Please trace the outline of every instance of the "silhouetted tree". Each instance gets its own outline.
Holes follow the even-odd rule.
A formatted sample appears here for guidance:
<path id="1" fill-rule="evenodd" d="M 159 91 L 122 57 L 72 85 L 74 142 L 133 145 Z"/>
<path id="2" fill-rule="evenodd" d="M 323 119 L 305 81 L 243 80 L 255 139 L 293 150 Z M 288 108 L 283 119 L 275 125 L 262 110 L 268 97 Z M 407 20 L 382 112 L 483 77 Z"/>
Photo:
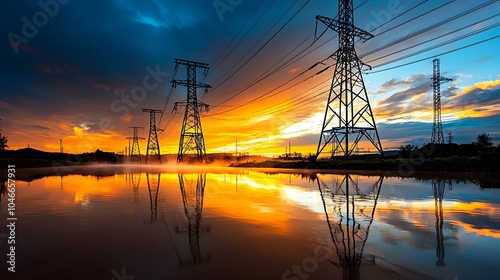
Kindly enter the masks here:
<path id="1" fill-rule="evenodd" d="M 7 144 L 8 140 L 6 136 L 4 136 L 0 138 L 0 150 L 4 150 L 9 147 Z"/>
<path id="2" fill-rule="evenodd" d="M 410 154 L 413 150 L 418 148 L 418 147 L 411 144 L 407 144 L 406 146 L 401 145 L 399 149 L 400 149 L 400 153 L 402 157 L 407 158 L 405 157 L 409 157 Z"/>
<path id="3" fill-rule="evenodd" d="M 493 145 L 492 140 L 492 138 L 486 133 L 484 133 L 477 136 L 477 142 L 475 143 L 479 148 L 483 148 L 490 147 Z"/>

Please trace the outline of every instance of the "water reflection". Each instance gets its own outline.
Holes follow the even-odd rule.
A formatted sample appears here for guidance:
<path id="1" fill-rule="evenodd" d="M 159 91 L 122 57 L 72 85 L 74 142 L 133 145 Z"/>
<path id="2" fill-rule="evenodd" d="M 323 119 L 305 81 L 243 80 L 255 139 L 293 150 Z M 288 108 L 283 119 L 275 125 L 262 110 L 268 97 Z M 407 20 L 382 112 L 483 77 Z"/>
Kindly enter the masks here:
<path id="1" fill-rule="evenodd" d="M 150 221 L 151 224 L 156 222 L 157 220 L 158 204 L 158 196 L 160 185 L 160 181 L 161 173 L 154 174 L 146 173 L 146 177 L 147 181 L 150 203 L 151 210 Z"/>
<path id="2" fill-rule="evenodd" d="M 134 202 L 138 203 L 139 201 L 139 189 L 141 178 L 142 173 L 127 173 L 126 179 L 128 186 L 128 187 L 132 187 L 134 196 Z"/>
<path id="3" fill-rule="evenodd" d="M 443 208 L 442 201 L 444 196 L 445 186 L 446 182 L 439 180 L 432 180 L 432 186 L 434 195 L 435 205 L 435 213 L 436 221 L 435 225 L 436 233 L 437 247 L 436 252 L 437 260 L 435 263 L 436 266 L 444 266 L 447 264 L 444 262 L 445 254 L 444 242 L 443 231 Z M 452 188 L 451 181 L 448 184 L 450 189 Z"/>
<path id="4" fill-rule="evenodd" d="M 343 270 L 343 279 L 355 280 L 360 279 L 360 266 L 365 245 L 368 238 L 370 227 L 373 221 L 378 198 L 383 181 L 382 175 L 373 184 L 365 184 L 365 181 L 361 182 L 357 176 L 355 181 L 352 176 L 347 174 L 345 175 L 333 175 L 331 182 L 327 184 L 318 177 L 317 182 L 324 208 L 327 223 L 330 235 L 336 250 L 338 261 Z"/>
<path id="5" fill-rule="evenodd" d="M 202 226 L 201 223 L 203 207 L 205 184 L 206 186 L 206 173 L 190 174 L 179 173 L 178 176 L 185 216 L 187 220 L 187 230 L 189 245 L 189 249 L 191 253 L 191 261 L 186 261 L 187 258 L 179 256 L 179 265 L 182 266 L 188 264 L 196 264 L 210 260 L 210 254 L 202 255 L 200 247 L 200 233 L 205 231 L 206 232 L 210 232 L 210 226 Z M 174 230 L 178 233 L 186 232 L 186 230 L 183 231 L 179 226 L 176 226 Z"/>
<path id="6" fill-rule="evenodd" d="M 0 180 L 0 208 L 1 206 L 2 197 L 7 195 L 6 180 Z"/>

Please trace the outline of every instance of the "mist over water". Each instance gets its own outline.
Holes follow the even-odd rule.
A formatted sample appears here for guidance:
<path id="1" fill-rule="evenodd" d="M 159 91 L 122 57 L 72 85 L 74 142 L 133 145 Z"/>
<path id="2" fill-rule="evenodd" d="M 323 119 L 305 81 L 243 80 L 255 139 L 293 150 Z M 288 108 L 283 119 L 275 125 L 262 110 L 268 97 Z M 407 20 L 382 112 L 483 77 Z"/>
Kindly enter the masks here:
<path id="1" fill-rule="evenodd" d="M 35 178 L 18 181 L 16 190 L 18 225 L 16 240 L 16 274 L 8 272 L 6 262 L 7 243 L 0 239 L 0 276 L 4 279 L 133 279 L 231 279 L 496 279 L 499 273 L 495 255 L 500 249 L 500 190 L 495 188 L 482 188 L 477 180 L 448 180 L 435 174 L 427 179 L 401 178 L 373 175 L 341 174 L 291 170 L 225 168 L 216 166 L 172 165 L 131 165 L 115 166 L 95 165 L 56 174 L 29 174 Z M 4 224 L 7 213 L 7 197 L 1 194 L 0 212 Z"/>

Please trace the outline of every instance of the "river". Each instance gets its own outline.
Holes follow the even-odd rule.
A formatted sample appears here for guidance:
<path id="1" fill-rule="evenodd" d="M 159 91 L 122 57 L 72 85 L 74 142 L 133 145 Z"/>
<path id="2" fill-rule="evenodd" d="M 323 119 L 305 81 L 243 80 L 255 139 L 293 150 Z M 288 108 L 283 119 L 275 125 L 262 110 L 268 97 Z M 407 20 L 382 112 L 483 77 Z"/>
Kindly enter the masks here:
<path id="1" fill-rule="evenodd" d="M 336 173 L 332 171 L 270 170 L 227 168 L 186 167 L 102 166 L 85 171 L 43 176 L 16 181 L 15 273 L 8 271 L 8 228 L 2 226 L 0 230 L 0 279 L 126 279 L 130 280 L 179 279 L 290 279 L 500 279 L 499 253 L 500 249 L 500 189 L 475 179 L 447 179 L 437 173 L 421 178 Z M 4 188 L 0 202 L 0 224 L 8 224 L 8 193 Z"/>

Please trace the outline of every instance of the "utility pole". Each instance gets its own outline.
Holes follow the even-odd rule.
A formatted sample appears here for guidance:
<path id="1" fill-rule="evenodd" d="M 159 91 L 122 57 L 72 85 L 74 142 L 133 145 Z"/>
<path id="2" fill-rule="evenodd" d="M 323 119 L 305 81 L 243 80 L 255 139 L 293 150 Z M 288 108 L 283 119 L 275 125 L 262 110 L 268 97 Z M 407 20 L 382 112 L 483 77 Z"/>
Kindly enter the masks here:
<path id="1" fill-rule="evenodd" d="M 198 82 L 196 78 L 197 74 L 197 69 L 200 68 L 204 70 L 205 77 L 209 69 L 208 65 L 209 64 L 179 59 L 175 59 L 175 73 L 177 72 L 179 65 L 184 65 L 186 68 L 186 80 L 171 80 L 174 88 L 178 85 L 185 86 L 187 89 L 187 99 L 184 101 L 176 102 L 174 106 L 174 111 L 180 106 L 184 106 L 185 108 L 184 118 L 180 138 L 177 162 L 183 162 L 186 154 L 192 153 L 196 154 L 199 161 L 201 162 L 206 161 L 206 149 L 201 125 L 200 112 L 208 111 L 209 105 L 197 100 L 197 88 L 203 88 L 207 92 L 210 85 Z"/>
<path id="2" fill-rule="evenodd" d="M 290 158 L 292 156 L 291 147 L 291 141 L 289 140 L 288 150 L 289 156 Z"/>
<path id="3" fill-rule="evenodd" d="M 355 151 L 361 138 L 366 138 L 383 157 L 383 151 L 361 71 L 364 64 L 357 56 L 355 48 L 355 38 L 358 37 L 365 41 L 375 36 L 354 26 L 353 0 L 339 0 L 338 19 L 333 19 L 317 15 L 316 19 L 338 33 L 339 49 L 329 57 L 336 61 L 335 68 L 328 100 L 326 106 L 324 119 L 316 156 L 317 158 L 327 145 L 333 142 L 335 146 L 332 155 L 338 151 L 347 158 Z M 348 135 L 353 135 L 352 139 Z"/>
<path id="4" fill-rule="evenodd" d="M 441 110 L 441 102 L 440 87 L 441 83 L 448 81 L 453 81 L 449 78 L 442 77 L 440 73 L 440 61 L 437 57 L 433 61 L 433 77 L 431 78 L 432 82 L 433 92 L 434 117 L 433 122 L 433 127 L 431 139 L 431 143 L 436 144 L 444 144 L 444 140 L 442 127 Z"/>
<path id="5" fill-rule="evenodd" d="M 237 161 L 238 159 L 238 141 L 236 138 L 235 148 L 236 156 Z"/>
<path id="6" fill-rule="evenodd" d="M 150 161 L 149 160 L 149 156 L 155 156 L 157 160 L 161 163 L 161 159 L 160 148 L 158 140 L 156 123 L 155 118 L 157 113 L 162 113 L 162 110 L 150 109 L 143 109 L 143 112 L 149 112 L 150 114 L 150 126 L 146 156 L 146 162 Z"/>
<path id="7" fill-rule="evenodd" d="M 138 130 L 140 129 L 144 129 L 144 127 L 131 126 L 129 128 L 133 129 L 133 137 L 128 137 L 129 143 L 129 152 L 130 160 L 133 161 L 138 161 L 140 162 L 141 153 L 140 152 L 139 140 L 144 140 L 145 138 L 137 136 L 139 135 Z M 132 146 L 130 149 L 130 142 L 132 139 Z"/>

